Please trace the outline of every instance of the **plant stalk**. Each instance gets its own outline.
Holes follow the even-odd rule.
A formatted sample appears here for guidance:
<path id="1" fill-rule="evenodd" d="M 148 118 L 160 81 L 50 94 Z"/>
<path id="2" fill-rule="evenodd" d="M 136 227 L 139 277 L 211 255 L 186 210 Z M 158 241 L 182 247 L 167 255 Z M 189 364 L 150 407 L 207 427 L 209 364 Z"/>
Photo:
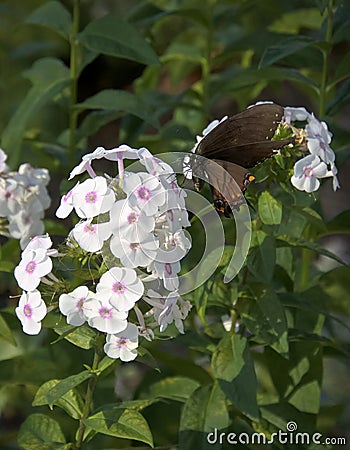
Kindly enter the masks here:
<path id="1" fill-rule="evenodd" d="M 81 450 L 84 438 L 84 435 L 86 427 L 84 421 L 90 414 L 92 410 L 93 404 L 93 396 L 94 392 L 98 379 L 96 372 L 99 364 L 102 358 L 102 344 L 100 338 L 95 350 L 92 367 L 91 366 L 92 376 L 88 382 L 85 398 L 84 409 L 83 407 L 82 415 L 79 422 L 79 427 L 77 431 L 75 450 Z"/>
<path id="2" fill-rule="evenodd" d="M 74 0 L 73 9 L 73 23 L 72 32 L 70 38 L 70 94 L 69 117 L 69 162 L 71 167 L 73 167 L 75 163 L 76 141 L 76 130 L 77 128 L 78 112 L 74 109 L 77 102 L 78 80 L 78 60 L 79 44 L 76 37 L 79 31 L 80 15 L 80 0 Z"/>
<path id="3" fill-rule="evenodd" d="M 323 66 L 322 71 L 320 91 L 319 100 L 319 118 L 322 119 L 325 114 L 326 103 L 327 97 L 327 90 L 329 67 L 330 57 L 332 46 L 333 15 L 333 0 L 328 0 L 327 13 L 327 24 L 325 40 L 326 46 L 322 51 L 323 59 Z"/>

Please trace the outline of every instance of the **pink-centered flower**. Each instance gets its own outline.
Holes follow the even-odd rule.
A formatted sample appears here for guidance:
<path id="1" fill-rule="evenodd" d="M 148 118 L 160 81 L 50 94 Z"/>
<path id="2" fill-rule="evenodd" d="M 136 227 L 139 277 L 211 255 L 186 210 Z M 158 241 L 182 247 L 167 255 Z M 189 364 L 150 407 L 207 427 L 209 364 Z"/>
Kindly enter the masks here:
<path id="1" fill-rule="evenodd" d="M 319 178 L 323 178 L 328 176 L 327 171 L 327 167 L 325 163 L 321 161 L 319 157 L 315 155 L 309 155 L 296 162 L 294 169 L 294 174 L 291 178 L 291 183 L 298 189 L 309 193 L 315 191 L 319 188 L 320 184 Z"/>
<path id="2" fill-rule="evenodd" d="M 155 259 L 159 246 L 159 242 L 154 237 L 152 233 L 141 242 L 129 242 L 120 236 L 116 235 L 113 236 L 110 242 L 110 248 L 112 253 L 119 258 L 122 265 L 129 268 L 142 267 L 146 267 Z"/>
<path id="3" fill-rule="evenodd" d="M 88 179 L 75 188 L 74 189 L 72 197 L 72 202 L 77 214 L 80 218 L 91 218 L 110 210 L 115 200 L 115 194 L 107 185 L 107 180 L 103 177 L 99 176 L 92 179 Z"/>
<path id="4" fill-rule="evenodd" d="M 124 311 L 120 311 L 113 307 L 104 296 L 95 295 L 94 297 L 85 301 L 84 306 L 84 313 L 90 326 L 97 329 L 102 332 L 111 333 L 109 334 L 117 333 L 123 330 L 127 327 L 127 319 L 128 313 Z"/>
<path id="5" fill-rule="evenodd" d="M 63 315 L 67 316 L 67 323 L 74 326 L 79 326 L 83 324 L 86 320 L 85 311 L 85 303 L 88 298 L 93 298 L 95 294 L 90 291 L 86 286 L 79 286 L 71 292 L 67 294 L 62 294 L 59 299 L 59 309 Z"/>
<path id="6" fill-rule="evenodd" d="M 164 204 L 166 199 L 165 191 L 158 177 L 145 173 L 139 172 L 141 173 L 126 173 L 124 178 L 123 189 L 128 196 L 128 203 L 132 208 L 136 208 L 143 212 L 147 216 L 152 216 L 158 212 L 158 208 Z"/>
<path id="7" fill-rule="evenodd" d="M 112 233 L 130 242 L 141 242 L 149 236 L 149 233 L 153 231 L 155 223 L 155 219 L 150 216 L 146 216 L 144 212 L 136 210 L 130 207 L 127 200 L 118 200 L 112 207 L 110 211 L 110 224 Z"/>
<path id="8" fill-rule="evenodd" d="M 72 231 L 72 235 L 81 248 L 86 251 L 91 252 L 95 252 L 100 251 L 102 247 L 104 242 L 109 238 L 111 234 L 110 223 L 92 223 L 92 219 L 87 219 L 87 220 L 79 222 Z"/>
<path id="9" fill-rule="evenodd" d="M 96 291 L 97 295 L 102 297 L 108 301 L 115 308 L 120 311 L 128 311 L 133 308 L 137 300 L 138 300 L 142 297 L 144 290 L 144 286 L 140 279 L 138 278 L 135 270 L 130 268 L 124 268 L 114 267 L 104 273 L 96 287 Z"/>
<path id="10" fill-rule="evenodd" d="M 22 256 L 21 261 L 14 271 L 14 275 L 16 279 L 19 286 L 24 290 L 28 291 L 32 291 L 36 289 L 40 282 L 41 278 L 50 273 L 52 269 L 52 262 L 50 258 L 47 254 L 46 249 L 41 248 L 31 251 L 25 252 Z"/>
<path id="11" fill-rule="evenodd" d="M 126 362 L 134 360 L 137 356 L 138 338 L 139 333 L 138 332 L 137 326 L 131 323 L 128 323 L 127 327 L 121 332 L 113 334 L 107 334 L 106 339 L 106 343 L 104 347 L 105 354 L 111 358 L 116 359 L 120 358 L 122 361 Z"/>
<path id="12" fill-rule="evenodd" d="M 42 299 L 39 290 L 35 290 L 31 292 L 23 292 L 20 298 L 18 306 L 15 310 L 17 316 L 22 324 L 23 331 L 27 334 L 36 335 L 40 332 L 41 328 L 41 321 L 45 316 L 47 312 L 47 307 Z"/>

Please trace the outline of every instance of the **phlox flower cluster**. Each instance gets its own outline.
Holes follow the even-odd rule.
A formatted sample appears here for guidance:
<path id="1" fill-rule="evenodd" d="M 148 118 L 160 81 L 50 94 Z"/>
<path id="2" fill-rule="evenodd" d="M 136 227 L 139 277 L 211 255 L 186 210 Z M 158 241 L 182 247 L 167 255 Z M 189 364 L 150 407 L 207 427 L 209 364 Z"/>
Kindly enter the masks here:
<path id="1" fill-rule="evenodd" d="M 65 218 L 74 211 L 80 220 L 69 233 L 67 244 L 72 247 L 78 246 L 85 252 L 102 255 L 104 261 L 100 276 L 93 291 L 86 285 L 79 286 L 59 296 L 58 306 L 60 311 L 66 318 L 68 324 L 75 326 L 88 325 L 106 334 L 105 353 L 112 358 L 120 358 L 123 362 L 136 359 L 140 336 L 150 340 L 154 338 L 153 328 L 159 327 L 162 333 L 172 321 L 183 334 L 183 321 L 188 315 L 190 304 L 182 299 L 178 292 L 180 284 L 179 275 L 181 268 L 180 262 L 191 246 L 183 228 L 189 226 L 188 215 L 185 205 L 186 194 L 177 184 L 175 173 L 171 167 L 151 154 L 146 148 L 134 149 L 122 144 L 118 148 L 107 150 L 101 147 L 83 157 L 81 163 L 72 170 L 70 179 L 86 172 L 90 177 L 78 183 L 62 198 L 56 214 L 59 218 Z M 19 285 L 24 291 L 16 312 L 23 325 L 23 330 L 32 334 L 39 333 L 46 308 L 37 289 L 40 282 L 52 283 L 54 279 L 51 256 L 57 256 L 57 251 L 51 250 L 48 236 L 32 239 L 22 254 L 22 258 L 14 273 Z M 103 158 L 117 162 L 118 176 L 113 179 L 107 175 L 97 175 L 92 167 L 92 161 Z M 124 159 L 137 159 L 145 167 L 144 171 L 134 173 L 124 169 Z M 137 320 L 130 318 L 130 311 Z"/>
<path id="2" fill-rule="evenodd" d="M 10 171 L 6 163 L 7 154 L 0 148 L 0 234 L 20 240 L 20 245 L 23 250 L 28 243 L 31 237 L 44 233 L 44 226 L 42 220 L 44 217 L 44 210 L 50 206 L 50 199 L 46 187 L 49 181 L 49 177 L 48 170 L 43 168 L 37 169 L 32 168 L 29 164 L 22 164 L 17 171 Z"/>
<path id="3" fill-rule="evenodd" d="M 303 122 L 307 125 L 301 130 L 305 140 L 305 145 L 309 154 L 297 161 L 294 167 L 294 173 L 291 179 L 291 183 L 299 190 L 305 191 L 309 193 L 317 190 L 320 186 L 320 178 L 333 177 L 333 190 L 335 191 L 340 187 L 337 176 L 338 171 L 335 164 L 335 154 L 330 145 L 332 139 L 332 135 L 324 121 L 320 121 L 315 117 L 313 113 L 309 113 L 304 107 L 284 107 L 284 120 L 287 125 L 293 125 L 293 122 Z"/>

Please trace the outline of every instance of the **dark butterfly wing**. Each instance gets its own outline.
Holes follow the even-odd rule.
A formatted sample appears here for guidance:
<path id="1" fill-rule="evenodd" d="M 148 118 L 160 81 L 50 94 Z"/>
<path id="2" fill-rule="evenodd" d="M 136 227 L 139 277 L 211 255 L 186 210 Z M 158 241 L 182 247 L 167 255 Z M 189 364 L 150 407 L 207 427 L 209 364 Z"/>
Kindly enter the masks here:
<path id="1" fill-rule="evenodd" d="M 228 161 L 247 168 L 252 167 L 267 158 L 273 155 L 274 151 L 278 150 L 293 141 L 293 139 L 288 139 L 271 141 L 280 122 L 284 113 L 284 109 L 279 105 L 273 104 L 266 104 L 256 105 L 241 112 L 227 119 L 212 130 L 203 138 L 198 147 L 196 153 L 210 159 L 216 159 Z"/>
<path id="2" fill-rule="evenodd" d="M 207 176 L 210 183 L 213 197 L 214 205 L 216 209 L 227 217 L 231 217 L 232 213 L 232 210 L 237 209 L 245 202 L 244 193 L 250 183 L 254 180 L 254 176 L 251 174 L 244 168 L 228 161 L 213 160 L 224 169 L 224 171 L 220 170 L 211 169 Z"/>

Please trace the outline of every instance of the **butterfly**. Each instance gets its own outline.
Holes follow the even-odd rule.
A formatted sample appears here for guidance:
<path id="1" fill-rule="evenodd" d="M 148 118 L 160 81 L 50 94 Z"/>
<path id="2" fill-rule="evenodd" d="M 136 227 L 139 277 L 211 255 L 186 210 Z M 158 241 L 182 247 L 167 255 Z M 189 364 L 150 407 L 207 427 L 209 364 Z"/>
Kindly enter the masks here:
<path id="1" fill-rule="evenodd" d="M 256 178 L 247 169 L 251 168 L 273 155 L 276 151 L 293 142 L 293 137 L 279 140 L 272 140 L 284 114 L 284 108 L 274 103 L 265 103 L 253 106 L 221 122 L 214 128 L 200 141 L 192 158 L 191 165 L 195 190 L 200 190 L 203 185 L 203 179 L 209 182 L 211 186 L 214 204 L 217 210 L 227 217 L 231 217 L 232 211 L 245 202 L 244 193 L 249 185 Z M 209 164 L 212 160 L 217 164 Z"/>

